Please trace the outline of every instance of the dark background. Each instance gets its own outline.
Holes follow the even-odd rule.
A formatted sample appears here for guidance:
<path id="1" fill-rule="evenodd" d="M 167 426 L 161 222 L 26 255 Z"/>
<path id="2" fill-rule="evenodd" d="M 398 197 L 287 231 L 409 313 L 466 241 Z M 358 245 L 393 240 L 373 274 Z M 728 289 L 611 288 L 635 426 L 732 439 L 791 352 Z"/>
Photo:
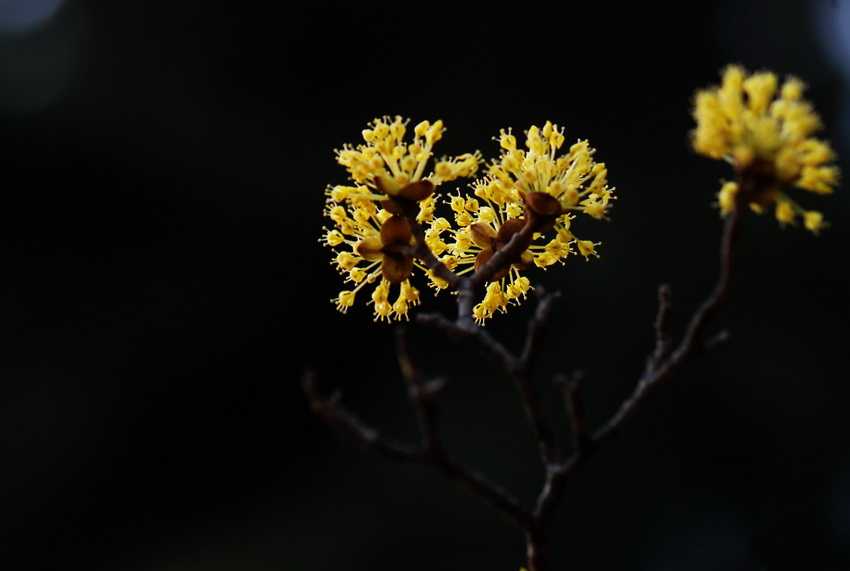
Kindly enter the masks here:
<path id="1" fill-rule="evenodd" d="M 417 571 L 485 569 L 516 571 L 523 563 L 523 538 L 489 506 L 425 467 L 394 465 L 341 444 L 309 411 L 298 385 L 305 368 L 313 367 L 326 390 L 342 388 L 346 405 L 399 440 L 415 438 L 415 426 L 395 362 L 391 326 L 375 323 L 362 303 L 344 317 L 328 302 L 342 286 L 320 243 L 325 187 L 346 181 L 332 150 L 356 141 L 367 121 L 385 114 L 444 121 L 448 129 L 437 154 L 498 150 L 491 136 L 551 120 L 565 127 L 567 140 L 589 138 L 619 195 L 610 223 L 585 223 L 581 236 L 602 241 L 602 259 L 535 274 L 534 281 L 564 292 L 540 365 L 541 391 L 566 438 L 560 396 L 547 381 L 557 372 L 586 370 L 589 418 L 598 427 L 632 389 L 651 345 L 656 288 L 663 281 L 674 287 L 677 327 L 713 285 L 720 221 L 710 202 L 728 167 L 694 155 L 687 147 L 691 97 L 731 61 L 803 77 L 840 157 L 850 156 L 846 106 L 848 1 L 804 1 L 448 3 L 321 3 L 67 0 L 41 25 L 23 29 L 15 4 L 0 9 L 0 231 L 3 237 L 0 318 L 0 558 L 7 569 Z M 833 223 L 819 238 L 798 227 L 780 229 L 770 215 L 748 217 L 736 294 L 716 324 L 732 330 L 732 345 L 691 363 L 571 485 L 558 519 L 558 570 L 761 570 L 850 568 L 850 458 L 847 373 L 848 199 L 841 188 L 833 197 L 797 196 Z M 535 497 L 541 475 L 535 445 L 509 382 L 467 349 L 447 343 L 437 332 L 410 326 L 414 354 L 425 373 L 446 375 L 446 440 L 453 451 L 527 499 Z M 534 303 L 492 322 L 493 331 L 515 347 Z M 451 310 L 445 294 L 430 307 Z"/>

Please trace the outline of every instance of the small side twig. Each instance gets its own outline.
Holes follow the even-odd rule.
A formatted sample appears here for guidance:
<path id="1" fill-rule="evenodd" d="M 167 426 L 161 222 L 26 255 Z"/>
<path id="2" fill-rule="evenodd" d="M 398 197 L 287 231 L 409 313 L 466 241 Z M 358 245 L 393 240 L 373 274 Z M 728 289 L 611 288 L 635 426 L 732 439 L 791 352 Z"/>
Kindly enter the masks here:
<path id="1" fill-rule="evenodd" d="M 422 452 L 412 447 L 391 441 L 380 435 L 378 431 L 366 425 L 340 404 L 341 396 L 339 392 L 334 392 L 328 397 L 324 397 L 319 394 L 318 385 L 315 374 L 309 370 L 302 379 L 302 389 L 307 397 L 311 410 L 331 427 L 341 439 L 345 440 L 362 449 L 396 461 L 416 461 L 421 458 Z"/>
<path id="2" fill-rule="evenodd" d="M 672 291 L 669 285 L 663 283 L 658 289 L 658 309 L 654 323 L 655 337 L 655 346 L 653 351 L 647 361 L 646 371 L 649 371 L 655 368 L 667 357 L 674 346 L 674 342 L 669 333 L 669 326 L 670 316 L 672 312 Z"/>
<path id="3" fill-rule="evenodd" d="M 532 367 L 543 344 L 542 339 L 549 319 L 557 303 L 561 297 L 560 292 L 547 293 L 542 286 L 536 286 L 534 290 L 539 300 L 534 316 L 528 326 L 528 330 L 523 350 L 520 359 L 524 367 L 528 368 Z"/>
<path id="4" fill-rule="evenodd" d="M 574 454 L 582 454 L 589 442 L 589 434 L 586 419 L 585 406 L 583 396 L 583 389 L 586 377 L 582 371 L 575 371 L 570 377 L 560 376 L 556 377 L 555 384 L 563 393 L 566 407 L 571 426 Z"/>
<path id="5" fill-rule="evenodd" d="M 406 340 L 405 329 L 399 326 L 395 331 L 396 343 L 396 350 L 402 374 L 408 387 L 408 396 L 415 409 L 422 439 L 422 445 L 424 449 L 436 452 L 443 453 L 443 446 L 440 436 L 436 398 L 445 388 L 444 380 L 438 378 L 425 380 L 413 364 Z"/>

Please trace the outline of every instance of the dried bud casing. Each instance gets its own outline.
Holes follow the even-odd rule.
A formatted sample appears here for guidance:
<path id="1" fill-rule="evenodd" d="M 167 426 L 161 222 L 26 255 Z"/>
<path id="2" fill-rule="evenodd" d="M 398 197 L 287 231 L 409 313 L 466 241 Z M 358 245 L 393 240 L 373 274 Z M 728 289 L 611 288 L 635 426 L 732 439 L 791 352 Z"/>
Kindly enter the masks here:
<path id="1" fill-rule="evenodd" d="M 494 248 L 484 248 L 475 259 L 474 268 L 476 272 L 489 261 L 495 253 Z M 510 265 L 506 264 L 495 273 L 488 281 L 493 282 L 498 281 L 507 276 L 510 270 Z"/>
<path id="2" fill-rule="evenodd" d="M 544 192 L 532 192 L 525 195 L 525 202 L 526 204 L 525 213 L 535 232 L 544 232 L 553 227 L 557 219 L 563 212 L 561 205 L 558 199 Z"/>
<path id="3" fill-rule="evenodd" d="M 413 269 L 413 259 L 410 249 L 413 237 L 409 220 L 402 216 L 393 216 L 384 221 L 381 227 L 381 241 L 383 245 L 381 251 L 383 255 L 381 269 L 383 277 L 393 284 L 401 283 L 410 277 Z"/>
<path id="4" fill-rule="evenodd" d="M 527 207 L 537 214 L 544 216 L 552 216 L 556 217 L 562 215 L 562 208 L 558 199 L 548 193 L 542 192 L 531 192 L 526 194 L 524 198 Z"/>
<path id="5" fill-rule="evenodd" d="M 381 266 L 381 271 L 384 278 L 392 284 L 397 284 L 405 281 L 411 276 L 413 268 L 413 259 L 408 257 L 399 257 L 387 255 L 383 259 Z"/>
<path id="6" fill-rule="evenodd" d="M 392 214 L 406 216 L 415 217 L 419 212 L 418 202 L 431 196 L 435 190 L 434 184 L 428 180 L 421 180 L 412 182 L 403 186 L 393 179 L 385 177 L 378 177 L 374 180 L 377 190 L 389 198 L 380 202 L 382 207 Z"/>
<path id="7" fill-rule="evenodd" d="M 477 222 L 469 225 L 469 234 L 474 244 L 482 248 L 486 248 L 491 247 L 496 237 L 496 232 L 489 223 L 482 222 Z"/>
<path id="8" fill-rule="evenodd" d="M 505 221 L 500 227 L 497 233 L 496 240 L 500 246 L 508 243 L 513 236 L 515 234 L 521 231 L 524 227 L 526 223 L 526 220 L 522 218 L 515 218 Z"/>
<path id="9" fill-rule="evenodd" d="M 408 184 L 399 190 L 397 195 L 412 201 L 421 201 L 431 196 L 435 190 L 434 184 L 429 180 L 419 180 Z"/>
<path id="10" fill-rule="evenodd" d="M 357 243 L 354 249 L 357 254 L 367 261 L 371 262 L 381 260 L 383 257 L 382 249 L 384 245 L 381 239 L 377 237 L 372 237 L 366 238 Z"/>
<path id="11" fill-rule="evenodd" d="M 380 237 L 383 245 L 387 245 L 401 243 L 406 245 L 410 244 L 413 236 L 410 223 L 406 217 L 400 216 L 392 216 L 383 223 L 380 230 Z"/>

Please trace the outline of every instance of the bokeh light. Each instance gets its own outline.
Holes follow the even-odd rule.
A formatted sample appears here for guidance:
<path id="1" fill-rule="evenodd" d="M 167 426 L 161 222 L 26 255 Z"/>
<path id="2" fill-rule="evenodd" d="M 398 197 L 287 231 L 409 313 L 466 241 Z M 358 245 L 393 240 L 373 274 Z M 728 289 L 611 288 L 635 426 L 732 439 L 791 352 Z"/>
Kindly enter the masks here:
<path id="1" fill-rule="evenodd" d="M 839 95 L 836 99 L 837 103 L 840 128 L 838 142 L 843 149 L 850 149 L 850 3 L 846 0 L 836 0 L 832 2 L 812 2 L 812 13 L 818 39 L 826 60 L 830 63 L 840 82 Z"/>
<path id="2" fill-rule="evenodd" d="M 26 32 L 42 26 L 51 19 L 64 4 L 66 0 L 0 0 L 0 34 L 9 34 Z"/>
<path id="3" fill-rule="evenodd" d="M 60 100 L 67 91 L 80 66 L 80 58 L 86 32 L 85 20 L 78 5 L 67 5 L 64 11 L 65 0 L 0 0 L 0 110 L 13 114 L 24 113 L 43 108 Z"/>

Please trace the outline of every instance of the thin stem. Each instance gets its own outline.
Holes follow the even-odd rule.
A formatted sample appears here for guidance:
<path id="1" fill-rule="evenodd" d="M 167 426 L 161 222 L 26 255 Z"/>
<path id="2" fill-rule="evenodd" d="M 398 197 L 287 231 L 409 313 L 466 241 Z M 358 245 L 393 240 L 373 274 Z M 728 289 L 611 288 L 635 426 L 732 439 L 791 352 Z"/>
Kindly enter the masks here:
<path id="1" fill-rule="evenodd" d="M 440 379 L 425 380 L 413 364 L 403 327 L 398 327 L 395 332 L 396 344 L 396 351 L 400 367 L 408 387 L 408 395 L 414 406 L 420 430 L 423 448 L 438 453 L 443 453 L 443 446 L 440 438 L 439 419 L 436 403 L 436 398 L 445 387 L 445 383 Z"/>
<path id="2" fill-rule="evenodd" d="M 672 308 L 672 292 L 670 287 L 666 284 L 662 284 L 658 289 L 658 309 L 654 325 L 656 341 L 654 350 L 648 359 L 646 369 L 647 372 L 657 367 L 660 362 L 668 356 L 673 347 L 673 344 L 669 334 L 669 321 Z"/>
<path id="3" fill-rule="evenodd" d="M 573 439 L 573 449 L 575 453 L 581 454 L 589 441 L 589 435 L 586 423 L 585 407 L 583 397 L 583 386 L 585 381 L 584 374 L 579 371 L 572 373 L 570 378 L 560 377 L 556 378 L 555 384 L 563 391 L 567 411 L 571 426 L 571 431 Z"/>
<path id="4" fill-rule="evenodd" d="M 558 448 L 553 427 L 544 414 L 539 394 L 534 382 L 533 367 L 541 347 L 546 324 L 553 311 L 555 303 L 560 296 L 556 294 L 545 294 L 541 287 L 539 292 L 540 302 L 534 316 L 529 325 L 523 352 L 518 361 L 519 366 L 514 371 L 513 376 L 527 416 L 533 427 L 541 452 L 541 457 L 547 469 L 550 465 L 559 460 L 561 454 Z"/>

